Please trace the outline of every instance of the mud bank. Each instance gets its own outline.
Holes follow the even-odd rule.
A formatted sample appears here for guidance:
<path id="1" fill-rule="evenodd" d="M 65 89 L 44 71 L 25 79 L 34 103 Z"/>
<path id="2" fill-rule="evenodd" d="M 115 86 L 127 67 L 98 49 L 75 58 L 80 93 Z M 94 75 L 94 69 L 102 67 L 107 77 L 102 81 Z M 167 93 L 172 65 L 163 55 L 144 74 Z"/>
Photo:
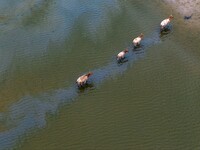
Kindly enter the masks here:
<path id="1" fill-rule="evenodd" d="M 200 29 L 200 0 L 164 0 L 165 3 L 169 5 L 172 9 L 172 12 L 176 12 L 180 14 L 185 21 L 185 24 L 192 27 L 197 28 L 199 28 Z"/>

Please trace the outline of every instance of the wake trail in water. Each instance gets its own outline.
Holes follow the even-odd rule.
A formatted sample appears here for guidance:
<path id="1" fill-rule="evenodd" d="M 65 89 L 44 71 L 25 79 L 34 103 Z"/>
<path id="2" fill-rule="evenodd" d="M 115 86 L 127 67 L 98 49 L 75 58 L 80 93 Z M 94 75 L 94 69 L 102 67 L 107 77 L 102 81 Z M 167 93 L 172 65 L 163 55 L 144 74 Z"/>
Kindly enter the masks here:
<path id="1" fill-rule="evenodd" d="M 8 112 L 4 113 L 0 113 L 0 122 L 4 123 L 9 129 L 5 131 L 0 132 L 0 149 L 7 149 L 12 147 L 24 136 L 29 134 L 35 129 L 44 128 L 46 124 L 46 114 L 55 114 L 62 105 L 71 102 L 79 96 L 80 92 L 76 85 L 72 85 L 71 87 L 64 89 L 60 89 L 53 91 L 44 93 L 38 96 L 33 97 L 29 96 L 24 97 L 16 103 L 10 107 Z M 104 81 L 124 73 L 133 63 L 139 59 L 144 57 L 146 49 L 156 44 L 160 43 L 160 36 L 158 30 L 154 31 L 149 37 L 144 38 L 142 42 L 142 47 L 141 45 L 142 50 L 138 51 L 133 51 L 133 45 L 128 46 L 129 52 L 127 56 L 128 61 L 124 63 L 120 64 L 117 63 L 116 59 L 115 59 L 107 65 L 103 67 L 96 69 L 91 72 L 95 73 L 90 77 L 90 82 L 96 86 L 100 85 Z"/>

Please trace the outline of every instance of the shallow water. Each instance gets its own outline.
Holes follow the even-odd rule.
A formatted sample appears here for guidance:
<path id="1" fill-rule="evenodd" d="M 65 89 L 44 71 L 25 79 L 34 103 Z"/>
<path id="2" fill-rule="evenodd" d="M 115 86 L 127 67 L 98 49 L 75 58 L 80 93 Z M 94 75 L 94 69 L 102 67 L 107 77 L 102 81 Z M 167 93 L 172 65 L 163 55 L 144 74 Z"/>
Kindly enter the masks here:
<path id="1" fill-rule="evenodd" d="M 171 34 L 159 35 L 159 22 L 168 15 L 167 11 L 160 9 L 161 2 L 121 1 L 116 0 L 102 1 L 91 1 L 83 2 L 79 0 L 59 1 L 31 1 L 20 1 L 12 6 L 15 13 L 3 11 L 4 18 L 0 23 L 1 60 L 0 73 L 1 77 L 0 94 L 1 101 L 0 106 L 0 150 L 15 147 L 19 149 L 194 149 L 199 147 L 199 109 L 200 72 L 199 68 L 200 60 L 198 31 L 193 32 L 180 24 L 184 21 L 177 15 L 172 24 Z M 86 89 L 79 91 L 73 83 L 78 76 L 89 71 L 95 72 L 90 81 L 92 85 Z M 131 43 L 133 38 L 138 36 L 142 31 L 145 35 L 141 50 L 133 51 Z M 122 64 L 117 64 L 115 58 L 116 54 L 125 48 L 129 48 L 129 52 L 127 56 L 128 61 Z M 11 7 L 8 0 L 2 7 Z"/>

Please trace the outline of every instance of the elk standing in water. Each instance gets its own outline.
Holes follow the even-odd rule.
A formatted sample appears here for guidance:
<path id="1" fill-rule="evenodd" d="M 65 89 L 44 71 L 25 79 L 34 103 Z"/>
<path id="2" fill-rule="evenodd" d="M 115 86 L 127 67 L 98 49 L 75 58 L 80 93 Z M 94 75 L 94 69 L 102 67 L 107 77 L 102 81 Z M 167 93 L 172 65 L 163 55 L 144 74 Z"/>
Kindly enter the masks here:
<path id="1" fill-rule="evenodd" d="M 171 15 L 167 18 L 168 19 L 163 20 L 160 25 L 161 31 L 166 29 L 167 26 L 174 17 Z"/>
<path id="2" fill-rule="evenodd" d="M 134 47 L 135 47 L 139 46 L 142 39 L 143 39 L 144 35 L 142 32 L 138 37 L 133 40 Z"/>
<path id="3" fill-rule="evenodd" d="M 117 55 L 117 60 L 120 61 L 125 58 L 125 55 L 128 51 L 128 49 L 126 49 L 122 51 Z"/>
<path id="4" fill-rule="evenodd" d="M 78 87 L 82 87 L 87 84 L 87 82 L 89 78 L 93 73 L 91 72 L 88 73 L 83 75 L 78 78 L 76 82 L 78 86 Z"/>

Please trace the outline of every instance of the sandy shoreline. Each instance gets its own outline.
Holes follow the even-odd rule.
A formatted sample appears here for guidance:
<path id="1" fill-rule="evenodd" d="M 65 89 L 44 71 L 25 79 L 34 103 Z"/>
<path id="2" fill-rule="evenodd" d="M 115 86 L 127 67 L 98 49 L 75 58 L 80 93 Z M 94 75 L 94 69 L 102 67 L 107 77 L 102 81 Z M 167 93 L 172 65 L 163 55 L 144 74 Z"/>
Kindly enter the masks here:
<path id="1" fill-rule="evenodd" d="M 169 5 L 172 9 L 172 12 L 176 12 L 180 14 L 183 18 L 184 20 L 185 18 L 185 23 L 191 26 L 196 28 L 200 28 L 200 0 L 164 0 L 165 3 Z M 188 17 L 190 16 L 192 17 L 188 19 L 187 17 Z"/>

